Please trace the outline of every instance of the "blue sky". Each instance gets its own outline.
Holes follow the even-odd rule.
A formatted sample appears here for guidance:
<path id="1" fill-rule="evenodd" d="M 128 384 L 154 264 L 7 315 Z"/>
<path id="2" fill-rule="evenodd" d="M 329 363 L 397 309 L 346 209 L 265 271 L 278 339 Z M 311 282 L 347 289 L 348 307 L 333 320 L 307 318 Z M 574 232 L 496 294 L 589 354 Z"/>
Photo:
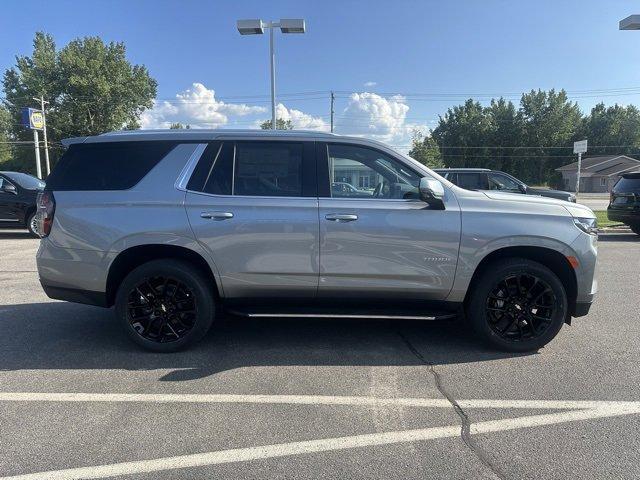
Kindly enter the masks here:
<path id="1" fill-rule="evenodd" d="M 395 145 L 406 145 L 413 127 L 432 127 L 446 108 L 472 96 L 485 100 L 499 94 L 517 100 L 521 92 L 536 88 L 565 88 L 585 111 L 599 101 L 628 104 L 640 101 L 640 32 L 619 32 L 618 21 L 629 14 L 640 13 L 640 2 L 611 0 L 463 1 L 220 1 L 188 0 L 68 1 L 3 1 L 0 9 L 0 67 L 3 71 L 14 64 L 14 55 L 30 53 L 34 31 L 42 30 L 52 34 L 60 47 L 77 36 L 98 35 L 108 41 L 124 41 L 132 62 L 145 64 L 159 84 L 157 107 L 144 118 L 145 127 L 164 126 L 175 120 L 203 127 L 254 127 L 257 121 L 269 118 L 268 36 L 239 36 L 234 25 L 238 18 L 271 19 L 305 17 L 308 31 L 303 35 L 276 35 L 277 61 L 277 90 L 281 95 L 279 113 L 301 128 L 329 128 L 329 90 L 339 91 L 336 107 L 337 132 L 371 135 Z M 299 92 L 321 92 L 290 96 Z M 614 89 L 636 88 L 623 92 Z"/>

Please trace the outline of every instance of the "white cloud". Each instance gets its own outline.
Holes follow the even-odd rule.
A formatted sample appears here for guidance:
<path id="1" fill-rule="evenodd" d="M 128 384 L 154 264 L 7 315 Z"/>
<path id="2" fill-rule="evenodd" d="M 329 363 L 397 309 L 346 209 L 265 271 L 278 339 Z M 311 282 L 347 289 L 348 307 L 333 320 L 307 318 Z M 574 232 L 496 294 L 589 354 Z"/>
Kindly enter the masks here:
<path id="1" fill-rule="evenodd" d="M 276 107 L 276 115 L 278 119 L 283 119 L 284 121 L 291 120 L 295 129 L 305 129 L 327 131 L 329 130 L 329 126 L 326 121 L 319 117 L 315 117 L 298 110 L 291 108 L 289 109 L 279 102 Z"/>
<path id="2" fill-rule="evenodd" d="M 364 87 L 368 88 L 375 87 L 377 84 L 377 82 L 373 81 L 368 81 L 364 83 Z"/>
<path id="3" fill-rule="evenodd" d="M 252 106 L 244 104 L 226 103 L 215 98 L 215 90 L 206 88 L 202 83 L 193 83 L 191 87 L 176 95 L 176 100 L 156 102 L 153 108 L 144 112 L 141 118 L 141 128 L 168 128 L 171 123 L 178 122 L 188 124 L 196 128 L 217 128 L 228 124 L 230 116 L 243 116 L 266 112 L 266 108 L 261 106 Z"/>

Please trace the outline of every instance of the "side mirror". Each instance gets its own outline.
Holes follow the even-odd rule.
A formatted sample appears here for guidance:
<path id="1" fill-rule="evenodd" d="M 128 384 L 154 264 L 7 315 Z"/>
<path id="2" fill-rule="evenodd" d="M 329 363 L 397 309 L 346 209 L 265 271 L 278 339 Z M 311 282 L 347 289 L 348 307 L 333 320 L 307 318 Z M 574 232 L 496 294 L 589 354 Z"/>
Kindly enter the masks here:
<path id="1" fill-rule="evenodd" d="M 3 192 L 12 194 L 17 195 L 17 191 L 16 187 L 13 184 L 7 183 L 3 185 L 2 190 Z"/>
<path id="2" fill-rule="evenodd" d="M 437 209 L 443 209 L 445 208 L 443 200 L 445 191 L 443 185 L 438 181 L 429 177 L 424 177 L 420 179 L 419 187 L 420 199 L 431 206 Z"/>
<path id="3" fill-rule="evenodd" d="M 520 189 L 521 193 L 526 194 L 527 190 L 527 186 L 523 184 L 519 184 L 519 191 Z"/>

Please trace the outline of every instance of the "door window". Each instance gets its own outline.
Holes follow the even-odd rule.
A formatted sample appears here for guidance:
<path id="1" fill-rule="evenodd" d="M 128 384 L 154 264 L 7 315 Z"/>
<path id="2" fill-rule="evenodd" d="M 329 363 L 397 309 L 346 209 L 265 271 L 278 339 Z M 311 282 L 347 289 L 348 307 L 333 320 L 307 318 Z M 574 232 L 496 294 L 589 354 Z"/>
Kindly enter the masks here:
<path id="1" fill-rule="evenodd" d="M 513 192 L 520 192 L 519 186 L 517 182 L 505 175 L 495 173 L 491 173 L 488 175 L 489 183 L 489 190 L 499 190 Z"/>
<path id="2" fill-rule="evenodd" d="M 486 182 L 486 178 L 484 173 L 476 172 L 458 172 L 458 181 L 457 185 L 462 188 L 470 190 L 483 190 L 487 189 Z"/>
<path id="3" fill-rule="evenodd" d="M 328 145 L 328 162 L 330 182 L 330 196 L 336 198 L 415 199 L 419 198 L 418 188 L 420 176 L 396 160 L 378 151 L 363 147 L 348 145 Z"/>

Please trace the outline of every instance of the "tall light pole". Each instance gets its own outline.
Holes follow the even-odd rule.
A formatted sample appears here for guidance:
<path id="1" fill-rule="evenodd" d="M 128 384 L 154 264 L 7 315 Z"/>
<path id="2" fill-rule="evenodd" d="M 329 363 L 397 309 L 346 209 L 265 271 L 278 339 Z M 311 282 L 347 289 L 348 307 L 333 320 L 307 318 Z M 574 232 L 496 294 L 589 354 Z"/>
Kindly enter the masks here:
<path id="1" fill-rule="evenodd" d="M 265 22 L 259 19 L 252 19 L 248 20 L 237 20 L 237 29 L 241 35 L 248 35 L 263 34 L 265 28 L 269 29 L 270 47 L 270 65 L 272 117 L 271 124 L 272 130 L 276 130 L 276 111 L 275 88 L 275 60 L 274 37 L 274 28 L 279 28 L 283 34 L 292 33 L 305 33 L 305 23 L 304 19 L 281 19 L 278 21 L 271 21 Z"/>

